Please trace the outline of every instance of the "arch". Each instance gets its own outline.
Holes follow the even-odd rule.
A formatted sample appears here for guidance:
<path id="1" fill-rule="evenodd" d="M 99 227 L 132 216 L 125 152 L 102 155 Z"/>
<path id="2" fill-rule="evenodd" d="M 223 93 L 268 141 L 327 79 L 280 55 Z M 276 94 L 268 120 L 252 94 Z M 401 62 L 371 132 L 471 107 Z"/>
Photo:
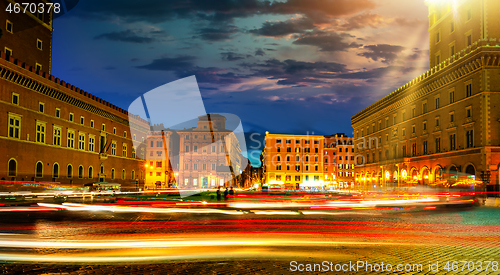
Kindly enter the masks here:
<path id="1" fill-rule="evenodd" d="M 91 166 L 89 166 L 88 171 L 88 178 L 91 179 L 93 178 L 93 167 Z"/>
<path id="2" fill-rule="evenodd" d="M 115 170 L 113 167 L 111 170 L 111 179 L 115 179 Z"/>
<path id="3" fill-rule="evenodd" d="M 54 178 L 58 178 L 59 176 L 59 165 L 56 161 L 53 165 L 52 173 L 52 177 Z"/>
<path id="4" fill-rule="evenodd" d="M 417 181 L 418 179 L 419 173 L 417 168 L 413 166 L 410 170 L 410 174 L 409 174 L 412 181 Z"/>
<path id="5" fill-rule="evenodd" d="M 476 174 L 476 170 L 473 164 L 472 163 L 468 163 L 470 164 L 467 164 L 464 171 L 465 173 L 466 174 L 475 176 Z"/>
<path id="6" fill-rule="evenodd" d="M 422 167 L 421 172 L 421 178 L 423 183 L 425 184 L 429 184 L 430 179 L 431 175 L 430 176 L 429 168 L 427 166 L 423 166 L 425 167 Z"/>
<path id="7" fill-rule="evenodd" d="M 453 164 L 451 164 L 448 168 L 448 172 L 451 174 L 457 174 L 458 172 L 458 170 L 457 165 Z"/>
<path id="8" fill-rule="evenodd" d="M 10 158 L 8 162 L 8 176 L 11 177 L 16 177 L 17 175 L 17 160 L 13 158 Z"/>
<path id="9" fill-rule="evenodd" d="M 42 178 L 43 176 L 43 163 L 40 161 L 39 160 L 36 164 L 35 169 L 35 177 L 38 178 Z"/>
<path id="10" fill-rule="evenodd" d="M 443 167 L 439 164 L 435 166 L 433 173 L 434 177 L 434 181 L 437 182 L 442 181 L 443 179 Z"/>
<path id="11" fill-rule="evenodd" d="M 72 178 L 73 172 L 73 168 L 71 164 L 68 164 L 67 167 L 67 178 Z"/>
<path id="12" fill-rule="evenodd" d="M 80 165 L 78 169 L 78 178 L 82 179 L 84 175 L 84 169 L 82 165 Z"/>

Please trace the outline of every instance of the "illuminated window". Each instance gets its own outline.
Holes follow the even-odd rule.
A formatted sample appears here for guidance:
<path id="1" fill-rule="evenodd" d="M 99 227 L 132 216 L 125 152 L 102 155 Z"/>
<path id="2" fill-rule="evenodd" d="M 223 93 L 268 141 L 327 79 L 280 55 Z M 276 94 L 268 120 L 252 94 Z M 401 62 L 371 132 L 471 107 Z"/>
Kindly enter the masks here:
<path id="1" fill-rule="evenodd" d="M 36 125 L 36 142 L 43 143 L 45 143 L 45 133 L 46 123 L 42 122 L 37 122 Z"/>
<path id="2" fill-rule="evenodd" d="M 57 126 L 54 126 L 53 131 L 53 145 L 60 146 L 61 146 L 61 140 L 62 132 L 62 128 Z"/>

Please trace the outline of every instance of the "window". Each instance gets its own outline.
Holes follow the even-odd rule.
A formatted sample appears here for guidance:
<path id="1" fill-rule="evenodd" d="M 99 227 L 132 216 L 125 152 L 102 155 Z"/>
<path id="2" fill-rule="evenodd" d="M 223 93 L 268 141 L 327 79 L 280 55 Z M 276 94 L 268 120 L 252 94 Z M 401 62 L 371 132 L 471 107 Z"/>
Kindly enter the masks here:
<path id="1" fill-rule="evenodd" d="M 13 33 L 13 23 L 11 21 L 7 20 L 6 23 L 6 28 L 5 28 L 7 32 L 12 33 Z"/>
<path id="2" fill-rule="evenodd" d="M 111 179 L 115 179 L 115 169 L 113 169 L 115 168 L 111 169 Z"/>
<path id="3" fill-rule="evenodd" d="M 393 125 L 396 125 L 397 123 L 397 117 L 395 114 L 393 117 Z"/>
<path id="4" fill-rule="evenodd" d="M 317 140 L 315 140 L 314 143 L 315 144 L 317 145 L 318 143 L 319 145 L 319 141 Z"/>
<path id="5" fill-rule="evenodd" d="M 438 52 L 439 53 L 435 55 L 436 65 L 435 63 L 436 66 L 440 64 L 441 62 L 441 58 L 440 60 L 441 54 Z"/>
<path id="6" fill-rule="evenodd" d="M 135 179 L 135 172 L 136 171 L 132 170 L 131 175 L 131 179 Z"/>
<path id="7" fill-rule="evenodd" d="M 441 40 L 441 34 L 440 30 L 438 30 L 435 35 L 436 42 L 434 43 L 439 43 Z"/>
<path id="8" fill-rule="evenodd" d="M 136 158 L 136 153 L 135 148 L 132 148 L 131 156 L 132 158 Z"/>
<path id="9" fill-rule="evenodd" d="M 423 131 L 426 131 L 427 129 L 426 125 L 428 124 L 425 122 L 423 122 Z"/>
<path id="10" fill-rule="evenodd" d="M 439 137 L 435 139 L 435 152 L 438 153 L 441 151 L 440 144 L 441 144 L 441 140 Z"/>
<path id="11" fill-rule="evenodd" d="M 54 178 L 58 178 L 59 176 L 59 165 L 58 163 L 54 163 L 53 166 L 52 177 Z"/>
<path id="12" fill-rule="evenodd" d="M 427 141 L 423 141 L 423 153 L 424 155 L 427 154 Z"/>
<path id="13" fill-rule="evenodd" d="M 291 152 L 291 147 L 287 147 L 287 152 Z"/>
<path id="14" fill-rule="evenodd" d="M 124 131 L 124 135 L 123 135 L 126 139 L 127 135 L 127 131 Z"/>
<path id="15" fill-rule="evenodd" d="M 113 134 L 117 135 L 116 134 L 116 127 L 113 127 Z"/>
<path id="16" fill-rule="evenodd" d="M 451 134 L 450 137 L 450 150 L 455 150 L 456 148 L 456 134 Z"/>
<path id="17" fill-rule="evenodd" d="M 53 145 L 60 146 L 61 146 L 61 135 L 62 131 L 61 127 L 55 126 L 53 128 Z"/>
<path id="18" fill-rule="evenodd" d="M 472 113 L 471 106 L 468 107 L 466 107 L 466 118 L 471 118 L 472 114 L 471 111 Z"/>
<path id="19" fill-rule="evenodd" d="M 453 33 L 455 29 L 455 26 L 454 21 L 451 21 L 450 26 L 450 33 Z"/>
<path id="20" fill-rule="evenodd" d="M 450 57 L 454 56 L 456 52 L 455 49 L 455 42 L 453 42 L 449 44 L 449 47 Z"/>
<path id="21" fill-rule="evenodd" d="M 212 164 L 212 168 L 211 169 L 215 171 L 216 169 L 216 165 L 214 164 Z"/>
<path id="22" fill-rule="evenodd" d="M 74 115 L 75 114 L 71 113 L 69 115 L 69 121 L 73 122 L 74 120 Z"/>
<path id="23" fill-rule="evenodd" d="M 82 115 L 80 118 L 80 124 L 83 125 L 84 125 L 84 118 Z"/>
<path id="24" fill-rule="evenodd" d="M 402 121 L 405 121 L 406 119 L 406 113 L 404 110 L 402 113 Z"/>
<path id="25" fill-rule="evenodd" d="M 411 111 L 411 115 L 413 119 L 414 118 L 416 114 L 415 110 L 417 109 L 414 107 L 412 107 Z"/>
<path id="26" fill-rule="evenodd" d="M 465 34 L 466 38 L 466 46 L 468 47 L 472 45 L 472 31 L 469 31 Z"/>
<path id="27" fill-rule="evenodd" d="M 194 146 L 194 147 L 193 151 L 196 152 L 197 152 L 197 146 Z"/>
<path id="28" fill-rule="evenodd" d="M 21 116 L 13 114 L 9 114 L 9 120 L 8 133 L 9 137 L 14 138 L 20 139 L 21 121 Z"/>
<path id="29" fill-rule="evenodd" d="M 13 51 L 10 49 L 6 47 L 5 46 L 5 51 L 6 57 L 9 57 L 13 55 Z"/>
<path id="30" fill-rule="evenodd" d="M 84 174 L 83 170 L 84 171 L 83 165 L 82 167 L 80 164 L 78 171 L 78 178 L 82 179 Z"/>
<path id="31" fill-rule="evenodd" d="M 405 128 L 403 128 L 402 131 L 402 136 L 405 137 Z"/>
<path id="32" fill-rule="evenodd" d="M 122 178 L 120 179 L 124 180 L 126 176 L 126 172 L 124 168 L 122 171 Z"/>
<path id="33" fill-rule="evenodd" d="M 473 141 L 473 130 L 469 130 L 467 131 L 466 132 L 466 148 L 472 148 L 474 146 Z"/>
<path id="34" fill-rule="evenodd" d="M 468 9 L 467 12 L 467 21 L 471 20 L 472 18 L 472 13 L 471 9 Z"/>
<path id="35" fill-rule="evenodd" d="M 422 111 L 423 113 L 427 113 L 427 102 L 424 102 L 422 105 Z"/>
<path id="36" fill-rule="evenodd" d="M 37 40 L 37 45 L 36 43 L 37 49 L 42 50 L 42 40 L 38 39 Z"/>
<path id="37" fill-rule="evenodd" d="M 435 99 L 435 107 L 436 109 L 440 108 L 440 98 L 438 97 L 436 98 Z"/>
<path id="38" fill-rule="evenodd" d="M 111 155 L 115 155 L 116 157 L 117 151 L 117 146 L 116 141 L 113 141 L 111 145 Z"/>
<path id="39" fill-rule="evenodd" d="M 101 130 L 102 128 L 102 131 L 105 131 L 105 124 L 103 122 L 102 126 Z"/>
<path id="40" fill-rule="evenodd" d="M 470 82 L 466 84 L 466 97 L 468 97 L 472 96 L 472 82 L 471 84 Z"/>
<path id="41" fill-rule="evenodd" d="M 17 105 L 19 105 L 19 94 L 15 93 L 12 93 L 12 104 Z"/>
<path id="42" fill-rule="evenodd" d="M 78 149 L 81 150 L 85 150 L 85 134 L 83 133 L 79 133 L 78 142 Z"/>
<path id="43" fill-rule="evenodd" d="M 36 142 L 43 143 L 45 143 L 45 131 L 46 123 L 42 122 L 37 122 L 36 125 Z"/>
<path id="44" fill-rule="evenodd" d="M 93 178 L 93 167 L 91 166 L 89 166 L 88 171 L 88 178 L 91 179 Z"/>
<path id="45" fill-rule="evenodd" d="M 289 144 L 291 143 L 291 140 L 286 140 L 286 143 Z"/>
<path id="46" fill-rule="evenodd" d="M 416 143 L 413 143 L 412 146 L 412 156 L 416 156 L 417 152 L 416 151 Z"/>
<path id="47" fill-rule="evenodd" d="M 73 173 L 73 169 L 71 164 L 68 164 L 67 169 L 67 178 L 72 178 Z"/>
<path id="48" fill-rule="evenodd" d="M 35 68 L 36 72 L 38 72 L 42 70 L 42 65 L 38 63 L 35 63 Z"/>
<path id="49" fill-rule="evenodd" d="M 35 176 L 35 177 L 40 178 L 42 178 L 43 174 L 43 163 L 39 161 L 36 163 Z"/>
<path id="50" fill-rule="evenodd" d="M 203 163 L 202 168 L 202 170 L 205 170 L 203 171 L 207 170 L 207 167 L 205 163 Z"/>
<path id="51" fill-rule="evenodd" d="M 161 141 L 157 141 L 156 143 L 156 147 L 162 147 L 163 146 L 163 142 Z"/>
<path id="52" fill-rule="evenodd" d="M 402 153 L 403 157 L 407 157 L 406 146 L 407 145 L 403 145 L 402 148 Z"/>
<path id="53" fill-rule="evenodd" d="M 128 145 L 124 144 L 122 146 L 122 157 L 127 157 L 127 146 Z"/>
<path id="54" fill-rule="evenodd" d="M 67 139 L 67 147 L 70 148 L 74 148 L 75 133 L 74 130 L 68 130 Z"/>
<path id="55" fill-rule="evenodd" d="M 44 113 L 44 103 L 40 102 L 39 103 L 39 110 L 37 110 L 41 113 Z"/>
<path id="56" fill-rule="evenodd" d="M 60 115 L 61 113 L 59 108 L 56 108 L 55 115 L 57 118 L 60 118 Z"/>
<path id="57" fill-rule="evenodd" d="M 449 94 L 449 103 L 451 104 L 455 102 L 454 90 L 453 92 L 452 90 Z"/>
<path id="58" fill-rule="evenodd" d="M 281 165 L 276 165 L 276 170 L 281 170 Z"/>
<path id="59" fill-rule="evenodd" d="M 454 112 L 450 113 L 450 123 L 454 122 L 454 113 L 452 113 Z"/>
<path id="60" fill-rule="evenodd" d="M 389 125 L 389 120 L 387 117 L 385 120 L 385 127 L 388 127 Z"/>

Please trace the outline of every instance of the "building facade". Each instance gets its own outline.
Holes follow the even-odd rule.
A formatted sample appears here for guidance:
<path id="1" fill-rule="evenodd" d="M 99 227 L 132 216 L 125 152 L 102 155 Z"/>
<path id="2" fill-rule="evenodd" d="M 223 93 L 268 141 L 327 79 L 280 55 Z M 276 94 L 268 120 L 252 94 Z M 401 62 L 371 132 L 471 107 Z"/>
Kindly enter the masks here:
<path id="1" fill-rule="evenodd" d="M 266 131 L 265 144 L 262 161 L 263 163 L 263 184 L 270 186 L 279 186 L 286 189 L 313 189 L 336 188 L 349 188 L 354 187 L 353 174 L 354 170 L 352 164 L 355 158 L 351 158 L 353 145 L 352 138 L 348 138 L 343 134 L 339 134 L 330 136 L 306 135 L 270 134 Z"/>
<path id="2" fill-rule="evenodd" d="M 128 112 L 68 83 L 50 75 L 50 46 L 52 33 L 50 17 L 35 17 L 31 14 L 10 15 L 2 9 L 3 24 L 12 24 L 0 40 L 13 52 L 5 51 L 0 54 L 0 126 L 0 162 L 2 166 L 0 170 L 0 180 L 4 182 L 53 182 L 81 188 L 85 183 L 109 181 L 122 184 L 124 190 L 133 190 L 141 188 L 145 178 L 143 159 L 134 149 L 132 143 L 134 139 L 144 140 L 149 130 L 148 122 L 135 116 L 134 126 L 140 135 L 131 136 Z M 33 38 L 43 38 L 43 49 L 31 48 Z M 42 63 L 42 69 L 35 67 L 34 61 Z M 141 146 L 140 153 L 145 155 L 145 146 Z M 40 25 L 30 28 L 22 29 L 33 24 Z"/>
<path id="3" fill-rule="evenodd" d="M 178 186 L 184 188 L 215 188 L 221 186 L 240 186 L 238 175 L 250 164 L 242 158 L 239 142 L 234 133 L 230 130 L 226 130 L 226 117 L 216 114 L 209 114 L 207 115 L 198 117 L 197 126 L 187 129 L 177 131 L 180 140 L 179 145 L 178 170 L 176 170 Z"/>
<path id="4" fill-rule="evenodd" d="M 356 140 L 356 181 L 368 188 L 381 189 L 421 184 L 443 186 L 478 184 L 477 180 L 484 180 L 485 184 L 498 185 L 500 154 L 500 112 L 496 109 L 500 102 L 500 26 L 497 19 L 500 2 L 492 0 L 428 1 L 429 17 L 430 69 L 390 94 L 353 116 L 351 120 Z"/>

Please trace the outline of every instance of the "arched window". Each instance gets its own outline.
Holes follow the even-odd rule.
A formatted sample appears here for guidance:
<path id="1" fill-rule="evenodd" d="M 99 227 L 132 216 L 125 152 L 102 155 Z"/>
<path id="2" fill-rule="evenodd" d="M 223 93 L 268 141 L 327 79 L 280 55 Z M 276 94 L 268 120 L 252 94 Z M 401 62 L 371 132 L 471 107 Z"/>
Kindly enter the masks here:
<path id="1" fill-rule="evenodd" d="M 59 176 L 59 165 L 58 163 L 54 163 L 53 166 L 53 178 L 58 178 Z"/>
<path id="2" fill-rule="evenodd" d="M 67 169 L 67 176 L 68 178 L 72 178 L 73 170 L 72 165 L 70 164 L 68 164 Z"/>
<path id="3" fill-rule="evenodd" d="M 115 168 L 111 169 L 111 179 L 114 179 L 115 177 L 115 169 L 113 169 Z"/>
<path id="4" fill-rule="evenodd" d="M 36 164 L 36 170 L 35 177 L 40 178 L 43 176 L 43 163 L 40 161 L 39 160 Z"/>
<path id="5" fill-rule="evenodd" d="M 93 178 L 93 167 L 91 166 L 89 166 L 88 171 L 88 178 L 91 179 Z"/>
<path id="6" fill-rule="evenodd" d="M 132 170 L 131 175 L 131 179 L 133 179 L 134 181 L 135 177 L 135 172 L 136 171 Z"/>
<path id="7" fill-rule="evenodd" d="M 122 171 L 122 180 L 126 179 L 125 178 L 126 172 L 124 168 Z"/>
<path id="8" fill-rule="evenodd" d="M 8 163 L 8 173 L 9 177 L 16 177 L 17 175 L 17 161 L 14 159 L 10 159 Z"/>
<path id="9" fill-rule="evenodd" d="M 78 171 L 78 176 L 79 178 L 83 178 L 84 170 L 83 166 L 81 165 L 80 164 Z"/>

